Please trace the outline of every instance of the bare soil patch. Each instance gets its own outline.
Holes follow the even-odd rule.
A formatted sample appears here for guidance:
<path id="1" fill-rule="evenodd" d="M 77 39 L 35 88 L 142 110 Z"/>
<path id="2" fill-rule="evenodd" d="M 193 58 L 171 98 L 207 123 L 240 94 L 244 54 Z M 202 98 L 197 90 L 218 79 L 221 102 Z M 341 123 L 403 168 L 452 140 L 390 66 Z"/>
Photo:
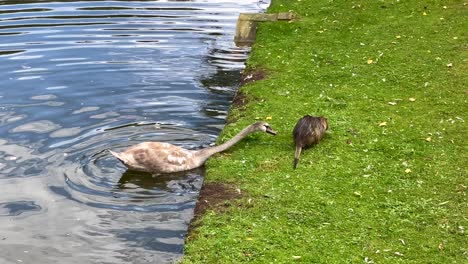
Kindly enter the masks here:
<path id="1" fill-rule="evenodd" d="M 244 71 L 242 74 L 240 82 L 240 86 L 243 86 L 249 83 L 261 80 L 267 77 L 267 73 L 265 70 L 261 69 L 255 69 L 257 70 L 248 71 Z"/>
<path id="2" fill-rule="evenodd" d="M 229 201 L 240 198 L 242 196 L 240 192 L 237 191 L 235 186 L 229 184 L 221 183 L 207 183 L 203 184 L 199 194 L 198 200 L 196 204 L 194 212 L 194 216 L 189 227 L 189 238 L 193 233 L 194 229 L 203 224 L 199 220 L 205 213 L 208 210 L 214 210 L 218 212 L 222 212 L 227 209 L 231 205 Z"/>
<path id="3" fill-rule="evenodd" d="M 240 108 L 246 105 L 248 101 L 248 99 L 246 95 L 240 91 L 237 91 L 237 92 L 233 99 L 232 104 L 233 107 Z"/>

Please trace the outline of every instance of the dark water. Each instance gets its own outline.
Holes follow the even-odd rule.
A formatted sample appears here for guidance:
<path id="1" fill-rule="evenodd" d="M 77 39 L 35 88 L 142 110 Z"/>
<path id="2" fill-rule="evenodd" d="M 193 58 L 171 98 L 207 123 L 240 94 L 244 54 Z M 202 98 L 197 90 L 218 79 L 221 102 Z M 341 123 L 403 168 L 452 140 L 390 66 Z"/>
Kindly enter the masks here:
<path id="1" fill-rule="evenodd" d="M 238 12 L 257 12 L 266 7 L 255 0 L 155 1 L 0 1 L 0 257 L 0 263 L 169 263 L 179 258 L 183 250 L 183 242 L 202 180 L 203 169 L 178 174 L 159 176 L 129 172 L 105 151 L 109 148 L 120 150 L 130 145 L 147 140 L 169 142 L 188 148 L 198 148 L 212 144 L 224 123 L 227 110 L 236 88 L 247 50 L 235 47 L 232 40 Z"/>

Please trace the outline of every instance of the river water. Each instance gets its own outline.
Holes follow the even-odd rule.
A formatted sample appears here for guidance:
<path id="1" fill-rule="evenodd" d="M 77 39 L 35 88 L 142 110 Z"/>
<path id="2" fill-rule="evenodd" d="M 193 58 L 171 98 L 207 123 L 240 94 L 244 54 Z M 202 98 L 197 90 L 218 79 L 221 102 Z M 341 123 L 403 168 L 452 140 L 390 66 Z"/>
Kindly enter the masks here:
<path id="1" fill-rule="evenodd" d="M 180 258 L 183 252 L 183 242 L 203 178 L 203 169 L 177 174 L 159 176 L 129 172 L 105 149 L 121 150 L 130 145 L 144 141 L 162 141 L 193 149 L 211 145 L 225 122 L 226 113 L 237 86 L 248 50 L 235 47 L 232 41 L 238 12 L 258 12 L 267 6 L 257 0 L 133 1 L 92 1 L 0 0 L 0 263 L 171 263 Z"/>

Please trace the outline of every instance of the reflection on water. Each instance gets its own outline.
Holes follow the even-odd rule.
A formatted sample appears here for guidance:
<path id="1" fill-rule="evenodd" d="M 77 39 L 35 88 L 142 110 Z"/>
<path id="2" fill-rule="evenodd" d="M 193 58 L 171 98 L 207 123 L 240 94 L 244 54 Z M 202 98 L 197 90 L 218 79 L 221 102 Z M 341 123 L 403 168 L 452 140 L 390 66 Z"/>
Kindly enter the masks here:
<path id="1" fill-rule="evenodd" d="M 0 74 L 2 81 L 0 92 L 0 209 L 0 263 L 170 263 L 182 255 L 184 237 L 202 181 L 203 168 L 178 174 L 154 175 L 129 171 L 107 152 L 109 148 L 120 150 L 142 141 L 164 141 L 190 149 L 205 147 L 212 143 L 224 123 L 228 106 L 236 88 L 247 50 L 234 47 L 232 40 L 238 12 L 257 12 L 268 5 L 262 1 L 251 0 L 145 1 L 86 1 L 0 0 Z"/>
<path id="2" fill-rule="evenodd" d="M 26 213 L 30 213 L 32 211 L 38 211 L 42 208 L 40 206 L 36 205 L 34 201 L 12 201 L 14 202 L 0 203 L 0 216 L 16 216 L 26 212 Z"/>

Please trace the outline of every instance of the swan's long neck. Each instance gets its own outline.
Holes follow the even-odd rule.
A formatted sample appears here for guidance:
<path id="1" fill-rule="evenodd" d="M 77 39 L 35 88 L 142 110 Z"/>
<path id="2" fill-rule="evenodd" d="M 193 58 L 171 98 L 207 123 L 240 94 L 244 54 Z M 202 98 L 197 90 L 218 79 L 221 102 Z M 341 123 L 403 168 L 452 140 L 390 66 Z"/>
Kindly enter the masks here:
<path id="1" fill-rule="evenodd" d="M 220 145 L 203 149 L 199 151 L 199 157 L 204 161 L 214 154 L 221 152 L 231 147 L 251 133 L 255 131 L 254 130 L 252 126 L 250 126 L 245 128 L 235 136 L 226 142 Z"/>

